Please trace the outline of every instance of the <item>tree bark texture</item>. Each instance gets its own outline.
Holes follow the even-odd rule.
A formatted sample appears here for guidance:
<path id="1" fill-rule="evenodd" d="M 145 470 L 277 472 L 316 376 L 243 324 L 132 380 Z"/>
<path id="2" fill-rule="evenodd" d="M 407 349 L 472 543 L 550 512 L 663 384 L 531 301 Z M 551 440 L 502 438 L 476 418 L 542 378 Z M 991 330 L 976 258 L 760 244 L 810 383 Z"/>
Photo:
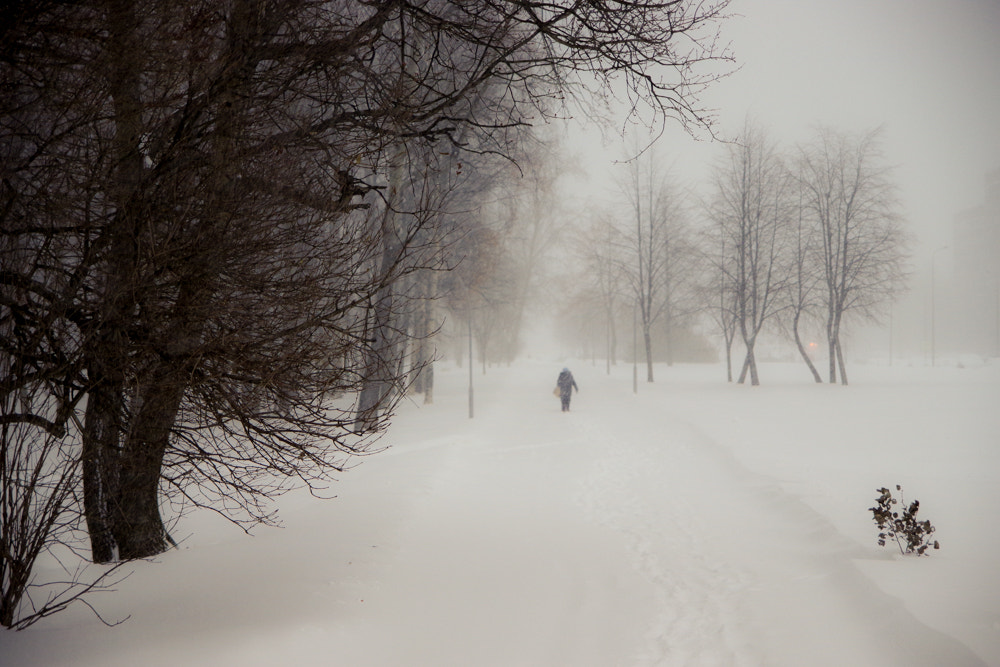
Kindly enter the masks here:
<path id="1" fill-rule="evenodd" d="M 799 330 L 799 324 L 801 311 L 796 311 L 793 321 L 793 336 L 799 352 L 804 361 L 808 367 L 816 383 L 822 383 L 822 378 L 808 354 L 802 342 Z"/>

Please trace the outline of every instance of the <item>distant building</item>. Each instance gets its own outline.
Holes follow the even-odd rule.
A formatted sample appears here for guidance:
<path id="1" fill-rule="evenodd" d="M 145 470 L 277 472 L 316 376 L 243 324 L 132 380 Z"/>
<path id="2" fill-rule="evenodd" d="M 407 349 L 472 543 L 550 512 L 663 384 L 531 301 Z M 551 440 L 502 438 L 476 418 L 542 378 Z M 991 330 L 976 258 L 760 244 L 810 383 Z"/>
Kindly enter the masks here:
<path id="1" fill-rule="evenodd" d="M 954 274 L 953 293 L 955 297 L 952 306 L 958 319 L 954 334 L 954 341 L 957 351 L 1000 357 L 1000 168 L 986 175 L 984 204 L 958 214 L 955 219 L 953 247 Z"/>

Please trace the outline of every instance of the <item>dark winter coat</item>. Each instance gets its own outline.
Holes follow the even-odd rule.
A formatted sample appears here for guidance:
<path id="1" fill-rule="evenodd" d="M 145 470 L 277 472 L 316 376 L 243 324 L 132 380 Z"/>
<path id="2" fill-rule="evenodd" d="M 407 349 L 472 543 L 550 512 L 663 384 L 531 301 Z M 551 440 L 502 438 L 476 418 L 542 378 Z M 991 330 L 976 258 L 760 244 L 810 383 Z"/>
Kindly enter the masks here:
<path id="1" fill-rule="evenodd" d="M 559 387 L 561 396 L 566 397 L 571 396 L 573 389 L 579 390 L 571 372 L 567 369 L 564 369 L 557 378 L 557 386 Z"/>

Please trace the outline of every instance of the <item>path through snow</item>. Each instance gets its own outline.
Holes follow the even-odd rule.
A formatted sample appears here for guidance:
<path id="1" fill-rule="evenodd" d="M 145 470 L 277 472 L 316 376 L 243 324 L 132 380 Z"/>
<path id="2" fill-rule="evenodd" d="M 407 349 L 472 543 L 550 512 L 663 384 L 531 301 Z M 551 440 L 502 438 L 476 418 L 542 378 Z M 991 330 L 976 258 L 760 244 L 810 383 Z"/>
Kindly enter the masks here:
<path id="1" fill-rule="evenodd" d="M 872 558 L 872 552 L 839 534 L 833 525 L 771 480 L 749 471 L 670 402 L 666 389 L 644 386 L 639 397 L 623 390 L 623 382 L 594 375 L 568 415 L 545 398 L 546 369 L 538 368 L 538 378 L 508 369 L 492 370 L 485 380 L 477 376 L 478 416 L 442 440 L 434 408 L 403 412 L 397 427 L 408 434 L 390 457 L 424 456 L 432 480 L 420 501 L 409 507 L 397 562 L 380 588 L 396 605 L 391 643 L 383 657 L 373 657 L 367 647 L 351 659 L 386 665 L 393 655 L 409 655 L 412 664 L 547 665 L 983 665 L 968 648 L 917 621 L 899 602 L 883 593 L 854 566 L 854 559 Z M 422 429 L 435 433 L 432 446 L 409 439 Z"/>
<path id="2" fill-rule="evenodd" d="M 625 368 L 609 378 L 594 369 L 577 369 L 581 389 L 567 415 L 549 395 L 557 369 L 540 363 L 476 374 L 476 419 L 466 418 L 465 370 L 440 369 L 436 406 L 404 405 L 387 440 L 393 446 L 341 476 L 330 502 L 295 493 L 282 501 L 285 529 L 260 529 L 252 540 L 204 515 L 185 520 L 181 527 L 196 531 L 181 548 L 139 568 L 101 608 L 110 618 L 133 615 L 125 625 L 109 630 L 78 609 L 0 641 L 3 665 L 400 665 L 431 666 L 786 665 L 851 666 L 1000 664 L 1000 657 L 974 653 L 959 641 L 917 620 L 901 600 L 885 593 L 861 572 L 859 562 L 899 568 L 946 561 L 899 559 L 851 536 L 792 492 L 806 482 L 775 461 L 753 472 L 720 435 L 730 426 L 724 400 L 776 402 L 800 394 L 697 394 L 680 370 L 660 371 L 682 380 L 642 386 L 635 397 Z M 790 438 L 776 427 L 742 426 L 748 438 Z M 997 639 L 986 630 L 980 647 Z"/>

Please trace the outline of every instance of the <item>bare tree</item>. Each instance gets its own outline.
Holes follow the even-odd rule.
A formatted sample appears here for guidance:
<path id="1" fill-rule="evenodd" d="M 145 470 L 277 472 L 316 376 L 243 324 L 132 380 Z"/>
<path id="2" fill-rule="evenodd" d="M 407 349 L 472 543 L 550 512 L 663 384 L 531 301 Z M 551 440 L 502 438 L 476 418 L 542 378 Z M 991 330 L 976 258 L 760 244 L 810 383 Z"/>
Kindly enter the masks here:
<path id="1" fill-rule="evenodd" d="M 737 331 L 737 311 L 735 303 L 735 292 L 731 283 L 732 279 L 726 258 L 730 256 L 727 237 L 720 233 L 719 225 L 711 224 L 699 229 L 696 239 L 696 248 L 693 252 L 695 258 L 696 274 L 695 298 L 699 306 L 699 311 L 707 316 L 716 330 L 722 335 L 726 361 L 727 381 L 733 382 L 732 347 Z M 707 213 L 711 212 L 711 202 L 702 202 L 701 209 Z M 706 215 L 710 222 L 712 215 Z"/>
<path id="2" fill-rule="evenodd" d="M 606 371 L 609 375 L 616 358 L 617 332 L 616 321 L 620 304 L 631 301 L 625 282 L 623 267 L 625 263 L 619 255 L 622 251 L 618 231 L 610 217 L 602 214 L 592 220 L 590 226 L 578 237 L 573 249 L 575 271 L 573 280 L 581 294 L 580 302 L 585 303 L 592 301 L 600 305 L 596 310 L 604 324 Z M 593 328 L 592 324 L 596 317 L 586 317 L 592 323 L 588 330 Z"/>
<path id="3" fill-rule="evenodd" d="M 120 579 L 120 563 L 107 567 L 78 565 L 87 558 L 78 552 L 80 517 L 76 495 L 79 483 L 79 443 L 74 440 L 56 437 L 39 425 L 24 420 L 16 412 L 15 401 L 31 399 L 23 395 L 19 398 L 7 397 L 0 403 L 0 626 L 21 630 L 78 602 L 95 610 L 88 600 L 92 594 L 110 590 Z M 35 565 L 45 558 L 63 567 L 64 575 L 41 579 L 35 571 Z M 31 402 L 32 409 L 37 409 L 37 402 Z"/>
<path id="4" fill-rule="evenodd" d="M 811 314 L 819 305 L 817 297 L 822 280 L 822 276 L 814 254 L 816 229 L 804 221 L 801 191 L 797 211 L 791 257 L 792 263 L 789 286 L 787 292 L 791 334 L 801 357 L 808 368 L 815 382 L 822 383 L 822 378 L 808 352 L 801 337 L 802 318 Z"/>
<path id="5" fill-rule="evenodd" d="M 673 263 L 677 260 L 683 226 L 683 204 L 679 194 L 660 173 L 650 156 L 645 170 L 642 169 L 641 158 L 635 158 L 629 164 L 629 178 L 622 190 L 629 201 L 633 219 L 619 226 L 619 242 L 623 248 L 621 269 L 629 285 L 633 302 L 637 307 L 646 357 L 647 381 L 654 382 L 652 339 L 653 327 L 670 313 L 671 283 L 678 270 Z"/>
<path id="6" fill-rule="evenodd" d="M 563 231 L 564 225 L 559 209 L 558 182 L 563 174 L 558 145 L 539 138 L 536 133 L 520 148 L 527 155 L 518 162 L 520 177 L 516 178 L 510 170 L 498 208 L 502 221 L 507 277 L 504 282 L 511 288 L 504 300 L 510 305 L 504 321 L 504 334 L 499 361 L 510 364 L 520 351 L 521 336 L 527 310 L 550 279 L 553 248 Z"/>
<path id="7" fill-rule="evenodd" d="M 248 62 L 244 48 L 272 34 L 275 17 L 240 2 L 225 19 L 225 35 L 182 32 L 191 51 L 178 50 L 177 26 L 211 25 L 193 19 L 205 6 L 157 7 L 140 19 L 132 2 L 115 2 L 94 10 L 49 6 L 52 31 L 73 19 L 78 23 L 74 51 L 88 67 L 60 69 L 67 60 L 57 56 L 28 63 L 51 78 L 80 76 L 95 102 L 91 106 L 47 92 L 47 79 L 5 70 L 17 92 L 33 104 L 9 110 L 6 136 L 27 146 L 22 171 L 33 175 L 42 163 L 62 167 L 57 179 L 11 179 L 3 230 L 12 248 L 42 248 L 47 256 L 3 282 L 50 285 L 31 305 L 39 330 L 68 331 L 57 354 L 77 359 L 74 365 L 49 366 L 76 370 L 56 387 L 88 398 L 82 421 L 83 497 L 95 561 L 137 557 L 160 551 L 169 539 L 160 519 L 158 494 L 171 445 L 184 415 L 230 415 L 239 384 L 260 382 L 260 371 L 241 373 L 244 364 L 263 356 L 246 354 L 247 337 L 257 343 L 255 352 L 277 354 L 266 372 L 302 373 L 326 345 L 318 331 L 342 332 L 351 347 L 358 341 L 355 313 L 381 278 L 367 273 L 366 247 L 357 241 L 374 237 L 365 219 L 341 225 L 362 187 L 352 181 L 315 134 L 300 131 L 314 111 L 264 94 L 274 82 L 266 68 L 254 69 L 264 53 Z M 202 59 L 196 48 L 217 49 L 216 68 L 192 69 L 186 59 Z M 258 396 L 294 385 L 289 377 L 265 382 Z M 313 428 L 291 427 L 291 431 L 327 436 L 337 420 Z M 333 265 L 341 282 L 318 280 L 317 274 Z M 7 351 L 17 360 L 34 353 L 27 343 Z M 59 218 L 38 204 L 64 200 Z M 271 424 L 269 428 L 277 451 L 289 444 Z M 91 178 L 82 188 L 62 188 L 63 180 Z M 247 478 L 238 479 L 241 461 L 228 484 L 241 490 Z M 73 125 L 45 126 L 45 120 L 70 117 Z M 241 401 L 242 408 L 267 409 L 265 401 Z M 306 461 L 336 466 L 336 459 L 318 455 Z M 198 476 L 170 474 L 168 485 Z M 222 382 L 229 388 L 206 393 L 203 388 Z M 276 118 L 293 128 L 281 136 Z M 223 374 L 206 384 L 204 372 Z M 61 411 L 60 429 L 73 411 Z M 343 372 L 345 390 L 351 388 L 349 372 Z M 315 387 L 315 377 L 298 387 Z M 332 441 L 351 449 L 346 439 Z M 317 168 L 318 153 L 327 161 Z"/>
<path id="8" fill-rule="evenodd" d="M 727 161 L 715 171 L 716 192 L 710 214 L 716 226 L 722 255 L 720 268 L 723 274 L 722 287 L 731 290 L 731 297 L 722 296 L 722 303 L 732 303 L 734 321 L 744 344 L 745 357 L 738 381 L 743 383 L 749 370 L 752 385 L 759 385 L 759 377 L 755 353 L 756 342 L 763 328 L 783 304 L 780 297 L 788 282 L 786 262 L 792 209 L 789 200 L 792 184 L 773 144 L 762 131 L 748 122 L 738 142 L 727 146 Z"/>
<path id="9" fill-rule="evenodd" d="M 908 236 L 904 229 L 889 168 L 884 163 L 877 129 L 855 138 L 830 129 L 820 129 L 814 142 L 800 148 L 797 169 L 804 196 L 803 204 L 807 219 L 816 227 L 815 257 L 821 267 L 829 361 L 829 382 L 837 382 L 838 369 L 842 384 L 848 384 L 841 338 L 842 325 L 849 313 L 874 318 L 879 304 L 890 298 L 903 278 Z"/>
<path id="10" fill-rule="evenodd" d="M 440 140 L 461 149 L 461 130 L 471 126 L 491 138 L 475 150 L 504 153 L 514 129 L 525 125 L 587 74 L 609 89 L 619 77 L 657 116 L 703 127 L 709 122 L 697 105 L 697 92 L 715 77 L 700 66 L 718 59 L 711 30 L 727 3 L 575 3 L 557 8 L 542 2 L 339 3 L 316 0 L 150 2 L 97 0 L 83 3 L 22 3 L 5 9 L 0 58 L 6 95 L 2 103 L 3 199 L 2 318 L 19 332 L 3 344 L 4 363 L 29 369 L 3 379 L 3 398 L 31 399 L 4 415 L 5 424 L 31 424 L 58 438 L 79 437 L 83 505 L 94 561 L 139 558 L 159 553 L 171 542 L 161 512 L 164 497 L 208 506 L 243 524 L 271 520 L 265 500 L 294 483 L 316 483 L 354 452 L 364 451 L 387 423 L 397 394 L 382 389 L 401 380 L 400 348 L 391 338 L 407 329 L 390 315 L 400 305 L 392 286 L 438 261 L 437 238 L 417 206 L 407 212 L 394 192 L 399 151 Z M 355 432 L 355 411 L 333 401 L 362 391 L 373 361 L 386 369 L 362 435 Z M 39 261 L 19 261 L 23 253 L 35 253 Z M 15 428 L 3 436 L 28 437 Z"/>
<path id="11" fill-rule="evenodd" d="M 700 309 L 697 293 L 698 289 L 697 273 L 699 269 L 699 258 L 695 236 L 689 224 L 689 202 L 685 195 L 676 199 L 677 208 L 671 216 L 668 232 L 660 249 L 664 264 L 662 305 L 663 313 L 661 318 L 664 347 L 664 357 L 668 366 L 673 365 L 682 341 L 690 332 L 690 324 Z"/>
<path id="12" fill-rule="evenodd" d="M 732 364 L 732 348 L 737 332 L 738 310 L 735 303 L 736 290 L 734 289 L 732 279 L 726 267 L 727 248 L 725 237 L 720 235 L 718 242 L 719 253 L 717 257 L 713 258 L 713 263 L 715 268 L 713 284 L 710 285 L 710 296 L 708 301 L 714 305 L 709 309 L 722 333 L 726 357 L 727 381 L 732 382 L 734 378 Z"/>

